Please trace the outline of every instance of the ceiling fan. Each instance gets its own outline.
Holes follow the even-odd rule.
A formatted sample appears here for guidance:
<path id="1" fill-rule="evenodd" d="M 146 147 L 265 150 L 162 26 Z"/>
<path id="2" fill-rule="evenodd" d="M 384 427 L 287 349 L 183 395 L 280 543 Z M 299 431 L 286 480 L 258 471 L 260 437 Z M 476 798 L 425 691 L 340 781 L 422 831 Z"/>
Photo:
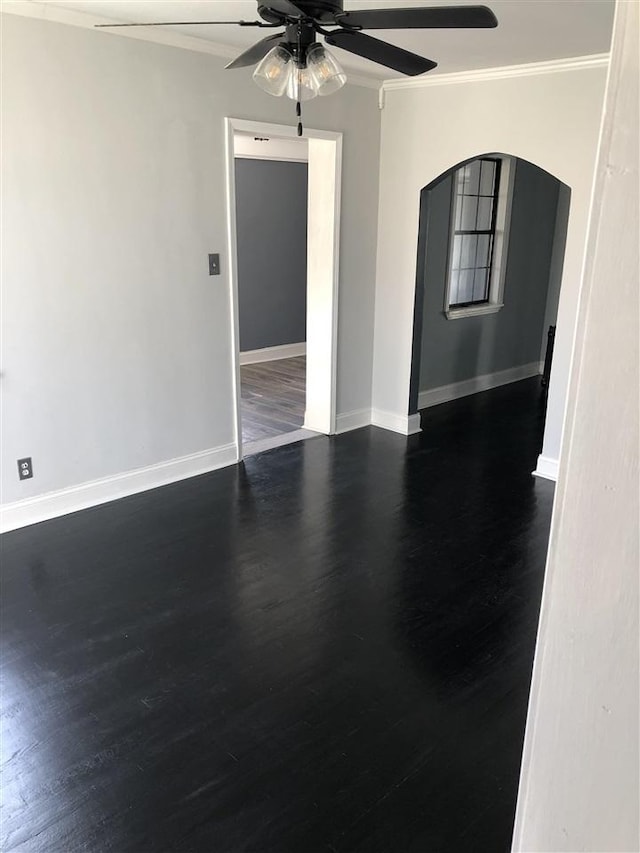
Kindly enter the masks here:
<path id="1" fill-rule="evenodd" d="M 97 24 L 101 28 L 195 25 L 235 25 L 250 27 L 284 29 L 259 41 L 228 64 L 227 69 L 257 65 L 252 78 L 265 92 L 278 96 L 285 94 L 297 103 L 297 116 L 301 115 L 300 102 L 335 92 L 346 83 L 346 75 L 335 59 L 316 39 L 317 34 L 322 35 L 327 43 L 409 76 L 419 75 L 435 68 L 436 62 L 366 34 L 362 29 L 496 28 L 498 22 L 492 11 L 484 6 L 449 6 L 414 8 L 397 8 L 345 11 L 341 0 L 258 0 L 257 12 L 262 20 L 248 21 L 180 21 L 112 24 Z M 302 127 L 299 123 L 297 135 L 302 135 Z"/>

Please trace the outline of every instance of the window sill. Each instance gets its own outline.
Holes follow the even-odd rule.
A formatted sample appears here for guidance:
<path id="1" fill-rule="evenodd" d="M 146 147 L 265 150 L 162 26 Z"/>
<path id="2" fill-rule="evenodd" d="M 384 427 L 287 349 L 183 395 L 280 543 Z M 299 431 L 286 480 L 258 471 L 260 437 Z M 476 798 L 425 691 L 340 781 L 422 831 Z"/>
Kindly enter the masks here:
<path id="1" fill-rule="evenodd" d="M 460 319 L 466 317 L 486 315 L 497 313 L 503 307 L 503 303 L 487 303 L 482 305 L 468 306 L 461 308 L 453 308 L 445 310 L 446 317 L 450 320 Z"/>

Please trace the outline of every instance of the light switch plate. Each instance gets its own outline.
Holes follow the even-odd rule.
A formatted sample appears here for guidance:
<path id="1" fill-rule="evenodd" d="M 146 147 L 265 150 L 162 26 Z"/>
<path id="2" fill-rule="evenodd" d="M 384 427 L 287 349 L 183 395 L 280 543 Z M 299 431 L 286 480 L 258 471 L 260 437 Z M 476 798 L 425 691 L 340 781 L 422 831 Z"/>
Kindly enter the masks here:
<path id="1" fill-rule="evenodd" d="M 209 262 L 209 275 L 220 275 L 220 257 L 219 253 L 208 254 Z"/>

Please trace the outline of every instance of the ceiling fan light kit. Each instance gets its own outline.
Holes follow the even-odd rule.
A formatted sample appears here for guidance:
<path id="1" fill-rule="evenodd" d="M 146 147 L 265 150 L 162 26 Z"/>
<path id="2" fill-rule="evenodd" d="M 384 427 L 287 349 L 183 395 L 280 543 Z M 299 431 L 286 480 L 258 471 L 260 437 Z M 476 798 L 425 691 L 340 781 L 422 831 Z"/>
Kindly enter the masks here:
<path id="1" fill-rule="evenodd" d="M 318 43 L 312 43 L 306 52 L 303 64 L 296 61 L 293 52 L 285 45 L 281 44 L 271 49 L 253 72 L 253 81 L 267 93 L 278 97 L 284 95 L 295 101 L 306 101 L 318 96 L 326 96 L 339 90 L 347 81 L 346 75 L 333 56 Z"/>
<path id="2" fill-rule="evenodd" d="M 209 21 L 158 22 L 96 25 L 102 27 L 205 25 L 238 25 L 244 27 L 275 28 L 284 27 L 284 31 L 262 39 L 227 65 L 228 69 L 257 65 L 252 78 L 260 88 L 274 96 L 286 96 L 297 102 L 297 116 L 301 115 L 300 102 L 335 93 L 346 83 L 347 77 L 337 61 L 315 38 L 321 34 L 329 44 L 409 76 L 414 76 L 428 72 L 438 65 L 433 61 L 364 33 L 364 29 L 494 28 L 498 23 L 492 11 L 485 6 L 450 6 L 414 8 L 397 8 L 345 11 L 342 0 L 259 0 L 257 11 L 262 20 L 229 22 Z M 297 134 L 302 135 L 302 126 L 299 122 Z"/>

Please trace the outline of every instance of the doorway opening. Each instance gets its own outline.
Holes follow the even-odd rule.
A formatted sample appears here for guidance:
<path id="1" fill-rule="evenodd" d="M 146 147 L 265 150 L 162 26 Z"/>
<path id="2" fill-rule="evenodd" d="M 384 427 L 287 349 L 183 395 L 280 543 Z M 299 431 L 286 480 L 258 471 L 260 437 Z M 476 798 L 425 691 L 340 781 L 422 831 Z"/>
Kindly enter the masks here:
<path id="1" fill-rule="evenodd" d="M 238 318 L 239 322 L 241 434 L 245 452 L 256 442 L 261 442 L 301 430 L 304 424 L 306 391 L 306 347 L 308 144 L 306 139 L 287 140 L 236 132 L 234 139 L 238 273 Z"/>
<path id="2" fill-rule="evenodd" d="M 340 198 L 341 134 L 307 129 L 303 138 L 298 139 L 294 128 L 227 118 L 227 189 L 231 299 L 231 323 L 234 345 L 235 430 L 238 458 L 297 440 L 335 432 L 338 253 Z"/>
<path id="3" fill-rule="evenodd" d="M 533 377 L 539 383 L 543 428 L 546 397 L 551 376 L 552 344 L 558 310 L 570 201 L 570 189 L 548 172 L 523 159 L 499 153 L 487 153 L 454 166 L 422 189 L 421 198 L 409 413 L 427 417 L 432 406 Z"/>

